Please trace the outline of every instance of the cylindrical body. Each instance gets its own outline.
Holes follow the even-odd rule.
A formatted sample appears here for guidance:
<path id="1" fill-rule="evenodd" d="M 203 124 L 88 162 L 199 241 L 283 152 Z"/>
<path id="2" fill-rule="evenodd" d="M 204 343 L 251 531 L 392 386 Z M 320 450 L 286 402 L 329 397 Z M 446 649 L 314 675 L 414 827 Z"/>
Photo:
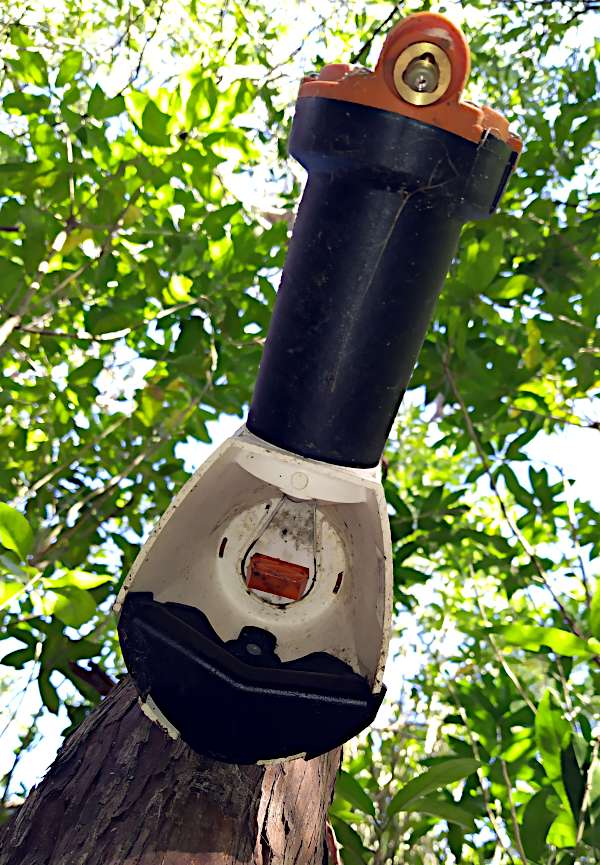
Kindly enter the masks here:
<path id="1" fill-rule="evenodd" d="M 308 179 L 298 213 L 249 414 L 248 429 L 262 439 L 303 456 L 344 466 L 369 467 L 377 464 L 417 358 L 464 221 L 488 215 L 496 205 L 516 157 L 508 145 L 489 134 L 478 144 L 442 129 L 387 111 L 328 98 L 306 97 L 299 99 L 290 142 L 290 152 L 308 171 Z"/>

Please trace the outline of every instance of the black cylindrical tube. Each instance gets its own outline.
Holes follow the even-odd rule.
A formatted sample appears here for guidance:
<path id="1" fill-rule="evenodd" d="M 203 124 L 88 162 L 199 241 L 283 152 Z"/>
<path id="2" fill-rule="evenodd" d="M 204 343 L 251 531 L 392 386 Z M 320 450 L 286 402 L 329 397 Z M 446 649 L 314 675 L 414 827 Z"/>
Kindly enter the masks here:
<path id="1" fill-rule="evenodd" d="M 378 462 L 432 316 L 434 305 L 455 251 L 461 227 L 465 220 L 486 216 L 494 209 L 515 159 L 507 144 L 489 134 L 477 144 L 441 129 L 387 111 L 321 97 L 299 98 L 289 150 L 309 172 L 293 233 L 248 418 L 248 429 L 263 439 L 302 456 L 346 466 L 371 467 Z"/>

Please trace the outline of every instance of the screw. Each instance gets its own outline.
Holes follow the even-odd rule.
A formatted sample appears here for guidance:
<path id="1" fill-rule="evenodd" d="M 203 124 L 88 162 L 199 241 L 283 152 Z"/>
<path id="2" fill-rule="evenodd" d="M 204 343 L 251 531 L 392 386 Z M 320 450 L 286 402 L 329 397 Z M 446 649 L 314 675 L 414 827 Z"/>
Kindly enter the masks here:
<path id="1" fill-rule="evenodd" d="M 438 86 L 440 74 L 439 68 L 433 59 L 430 55 L 424 55 L 411 61 L 404 72 L 403 78 L 406 84 L 414 91 L 418 93 L 433 92 Z"/>
<path id="2" fill-rule="evenodd" d="M 252 655 L 257 656 L 262 654 L 262 650 L 260 646 L 254 643 L 248 643 L 246 646 L 246 651 Z"/>

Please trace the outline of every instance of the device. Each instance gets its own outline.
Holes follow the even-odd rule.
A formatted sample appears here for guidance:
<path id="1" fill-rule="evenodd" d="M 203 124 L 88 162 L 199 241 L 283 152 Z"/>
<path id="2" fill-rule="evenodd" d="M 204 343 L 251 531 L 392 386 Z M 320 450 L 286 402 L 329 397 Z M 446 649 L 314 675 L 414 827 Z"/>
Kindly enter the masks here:
<path id="1" fill-rule="evenodd" d="M 202 755 L 239 764 L 317 756 L 345 742 L 372 722 L 384 696 L 383 674 L 390 629 L 392 598 L 392 553 L 386 504 L 380 481 L 381 454 L 407 385 L 465 221 L 487 217 L 496 207 L 522 146 L 500 113 L 460 99 L 469 69 L 469 52 L 463 34 L 442 15 L 421 12 L 402 21 L 389 33 L 374 71 L 333 63 L 301 83 L 290 139 L 290 153 L 307 169 L 308 177 L 297 216 L 246 425 L 212 454 L 174 499 L 137 558 L 115 604 L 123 656 L 147 714 Z"/>

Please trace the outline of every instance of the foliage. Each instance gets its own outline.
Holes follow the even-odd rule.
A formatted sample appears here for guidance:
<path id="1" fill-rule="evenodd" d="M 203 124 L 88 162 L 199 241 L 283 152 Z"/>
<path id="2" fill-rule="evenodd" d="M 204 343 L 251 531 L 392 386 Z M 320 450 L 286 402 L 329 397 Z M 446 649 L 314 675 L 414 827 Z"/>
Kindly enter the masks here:
<path id="1" fill-rule="evenodd" d="M 147 532 L 190 472 L 180 444 L 210 441 L 207 422 L 224 413 L 242 415 L 251 391 L 285 250 L 289 212 L 299 192 L 295 169 L 285 161 L 285 140 L 295 85 L 302 72 L 329 59 L 373 63 L 385 31 L 393 22 L 391 3 L 215 4 L 207 0 L 86 4 L 79 0 L 28 7 L 15 1 L 0 13 L 4 45 L 0 92 L 3 132 L 0 136 L 0 359 L 3 365 L 0 432 L 5 457 L 0 468 L 0 603 L 8 678 L 19 689 L 38 687 L 45 713 L 67 712 L 72 729 L 122 668 L 109 603 Z M 530 448 L 546 434 L 580 426 L 597 438 L 599 423 L 585 417 L 598 386 L 595 334 L 600 282 L 592 263 L 599 223 L 594 134 L 600 109 L 588 20 L 595 2 L 473 2 L 449 9 L 466 30 L 474 57 L 470 96 L 511 113 L 525 139 L 525 151 L 500 212 L 486 223 L 466 227 L 388 454 L 386 481 L 395 556 L 396 650 L 409 677 L 391 683 L 386 719 L 348 748 L 331 815 L 345 865 L 414 862 L 569 862 L 592 859 L 599 842 L 598 704 L 600 593 L 592 577 L 600 546 L 592 504 L 578 499 L 565 472 L 530 458 Z M 7 802 L 19 756 L 36 741 L 37 714 L 25 728 L 4 788 Z M 408 1 L 402 13 L 430 6 Z"/>

